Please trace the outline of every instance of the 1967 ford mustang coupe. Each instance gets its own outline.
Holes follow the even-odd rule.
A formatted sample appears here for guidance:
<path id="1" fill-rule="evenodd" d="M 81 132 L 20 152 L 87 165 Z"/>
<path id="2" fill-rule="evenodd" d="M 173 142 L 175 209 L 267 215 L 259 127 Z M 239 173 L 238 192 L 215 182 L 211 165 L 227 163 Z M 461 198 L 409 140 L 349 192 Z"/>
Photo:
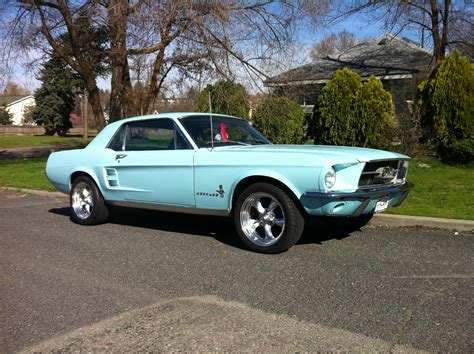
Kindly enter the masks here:
<path id="1" fill-rule="evenodd" d="M 387 207 L 400 205 L 406 197 L 411 186 L 406 180 L 409 156 L 389 152 L 355 147 L 295 145 L 274 145 L 244 120 L 229 116 L 197 113 L 169 113 L 121 120 L 110 124 L 84 149 L 51 153 L 47 163 L 46 172 L 49 179 L 59 191 L 69 194 L 72 218 L 78 224 L 91 225 L 106 222 L 111 206 L 123 206 L 189 213 L 232 216 L 239 236 L 248 249 L 265 253 L 273 253 L 285 251 L 295 244 L 301 236 L 306 218 L 310 216 L 325 216 L 356 224 L 368 219 L 375 213 L 385 211 Z"/>

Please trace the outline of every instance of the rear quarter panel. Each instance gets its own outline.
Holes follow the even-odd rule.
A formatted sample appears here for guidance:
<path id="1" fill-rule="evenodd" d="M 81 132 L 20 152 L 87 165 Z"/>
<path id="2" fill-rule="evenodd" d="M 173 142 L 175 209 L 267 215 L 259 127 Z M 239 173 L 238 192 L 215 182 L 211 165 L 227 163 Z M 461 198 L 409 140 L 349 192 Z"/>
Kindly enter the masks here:
<path id="1" fill-rule="evenodd" d="M 88 174 L 94 180 L 101 190 L 105 199 L 113 199 L 113 196 L 106 188 L 103 176 L 103 168 L 107 153 L 106 149 L 83 149 L 79 150 L 73 150 L 57 152 L 50 155 L 47 162 L 46 169 L 46 175 L 53 185 L 60 191 L 67 194 L 70 192 L 71 184 L 71 177 L 74 172 L 82 172 Z"/>
<path id="2" fill-rule="evenodd" d="M 84 149 L 62 151 L 53 153 L 49 156 L 46 167 L 46 175 L 53 185 L 61 192 L 69 194 L 71 186 L 71 175 L 75 172 L 82 172 L 91 176 L 101 190 L 105 199 L 112 199 L 117 197 L 106 188 L 103 168 L 106 162 L 113 158 L 113 152 L 105 147 L 123 122 L 119 121 L 110 124 L 103 129 Z"/>

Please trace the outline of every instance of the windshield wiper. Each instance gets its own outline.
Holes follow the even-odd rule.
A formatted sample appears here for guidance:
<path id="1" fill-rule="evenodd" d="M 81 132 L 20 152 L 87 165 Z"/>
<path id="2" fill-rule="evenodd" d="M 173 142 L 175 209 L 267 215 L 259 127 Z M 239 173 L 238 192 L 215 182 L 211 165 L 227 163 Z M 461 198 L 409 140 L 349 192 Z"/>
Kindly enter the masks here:
<path id="1" fill-rule="evenodd" d="M 270 143 L 262 141 L 253 141 L 252 144 L 255 145 L 269 145 Z"/>
<path id="2" fill-rule="evenodd" d="M 237 144 L 240 145 L 247 146 L 252 145 L 247 143 L 236 141 L 228 140 L 226 141 L 219 141 L 219 143 Z M 215 141 L 214 143 L 216 143 Z"/>

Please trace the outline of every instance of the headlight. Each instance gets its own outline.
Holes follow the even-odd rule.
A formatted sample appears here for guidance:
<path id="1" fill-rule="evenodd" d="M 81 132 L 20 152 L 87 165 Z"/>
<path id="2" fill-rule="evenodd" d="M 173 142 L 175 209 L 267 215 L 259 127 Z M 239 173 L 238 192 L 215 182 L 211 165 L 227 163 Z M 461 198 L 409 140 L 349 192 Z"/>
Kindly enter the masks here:
<path id="1" fill-rule="evenodd" d="M 326 172 L 324 180 L 326 188 L 330 189 L 335 185 L 336 179 L 336 173 L 334 169 L 332 167 Z"/>

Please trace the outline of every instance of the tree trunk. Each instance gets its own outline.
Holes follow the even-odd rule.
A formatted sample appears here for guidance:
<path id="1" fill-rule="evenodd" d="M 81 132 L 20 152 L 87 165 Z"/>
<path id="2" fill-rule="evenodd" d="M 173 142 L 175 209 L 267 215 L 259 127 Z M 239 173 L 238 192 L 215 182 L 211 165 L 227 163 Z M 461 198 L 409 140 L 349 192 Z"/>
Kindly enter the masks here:
<path id="1" fill-rule="evenodd" d="M 447 44 L 448 42 L 448 33 L 449 27 L 448 29 L 449 23 L 449 14 L 450 12 L 451 0 L 445 0 L 444 14 L 443 17 L 443 25 L 441 41 L 440 46 L 440 57 L 440 61 L 445 56 Z"/>
<path id="2" fill-rule="evenodd" d="M 88 138 L 88 100 L 87 95 L 83 95 L 83 105 L 82 109 L 83 123 L 83 138 L 86 139 Z"/>
<path id="3" fill-rule="evenodd" d="M 445 57 L 446 50 L 448 39 L 447 37 L 448 33 L 449 9 L 451 5 L 451 0 L 444 0 L 444 9 L 442 13 L 442 28 L 440 28 L 440 10 L 438 6 L 437 0 L 430 0 L 431 14 L 430 13 L 432 28 L 433 47 L 433 52 L 436 62 L 437 63 Z"/>
<path id="4" fill-rule="evenodd" d="M 129 116 L 134 115 L 135 111 L 133 101 L 132 88 L 127 57 L 126 37 L 128 4 L 124 1 L 118 0 L 110 0 L 108 7 L 108 24 L 110 32 L 110 41 L 111 47 L 110 56 L 112 67 L 110 107 L 110 121 L 115 121 Z"/>
<path id="5" fill-rule="evenodd" d="M 79 73 L 83 79 L 90 98 L 90 102 L 94 113 L 97 129 L 102 129 L 105 125 L 105 121 L 100 99 L 99 92 L 96 81 L 96 76 L 89 62 L 82 54 L 82 50 L 76 32 L 76 28 L 74 24 L 71 12 L 66 3 L 62 1 L 56 4 L 43 2 L 39 2 L 39 4 L 35 4 L 35 9 L 39 12 L 41 20 L 41 32 L 45 37 L 54 52 Z M 73 55 L 67 52 L 63 44 L 54 37 L 49 26 L 45 18 L 45 14 L 41 6 L 52 7 L 58 10 L 62 17 L 67 28 L 67 32 L 71 48 Z"/>
<path id="6" fill-rule="evenodd" d="M 150 80 L 148 88 L 143 101 L 143 110 L 148 113 L 150 113 L 150 107 L 152 102 L 158 94 L 161 87 L 158 84 L 158 76 L 160 75 L 161 69 L 163 62 L 164 57 L 165 49 L 164 49 L 159 52 L 154 64 L 153 71 Z"/>
<path id="7" fill-rule="evenodd" d="M 94 79 L 92 83 L 86 82 L 87 89 L 89 96 L 89 102 L 93 111 L 96 125 L 97 130 L 102 130 L 105 126 L 105 119 L 101 104 L 100 93 Z"/>

